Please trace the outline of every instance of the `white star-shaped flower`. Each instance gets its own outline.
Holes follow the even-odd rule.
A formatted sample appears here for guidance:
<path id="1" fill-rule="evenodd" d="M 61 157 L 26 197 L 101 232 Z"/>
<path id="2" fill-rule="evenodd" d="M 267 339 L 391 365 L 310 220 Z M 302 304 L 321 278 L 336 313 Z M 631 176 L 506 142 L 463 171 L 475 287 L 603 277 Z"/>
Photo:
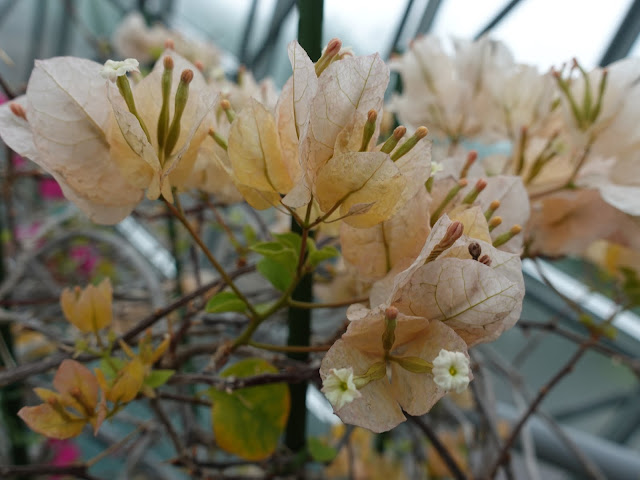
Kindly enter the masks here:
<path id="1" fill-rule="evenodd" d="M 353 378 L 353 368 L 344 368 L 336 369 L 334 368 L 329 371 L 328 375 L 323 382 L 323 386 L 321 390 L 337 411 L 345 405 L 352 402 L 355 399 L 361 397 L 361 393 L 358 391 Z"/>
<path id="2" fill-rule="evenodd" d="M 139 61 L 133 58 L 129 58 L 123 61 L 107 60 L 104 65 L 100 73 L 102 77 L 111 81 L 115 82 L 117 77 L 120 76 L 126 75 L 127 72 L 135 71 L 139 71 Z"/>
<path id="3" fill-rule="evenodd" d="M 466 389 L 470 381 L 470 373 L 469 360 L 465 354 L 461 352 L 454 352 L 443 349 L 441 349 L 438 355 L 432 362 L 433 366 L 432 372 L 434 377 L 434 382 L 443 389 L 448 391 L 452 390 L 459 394 Z"/>

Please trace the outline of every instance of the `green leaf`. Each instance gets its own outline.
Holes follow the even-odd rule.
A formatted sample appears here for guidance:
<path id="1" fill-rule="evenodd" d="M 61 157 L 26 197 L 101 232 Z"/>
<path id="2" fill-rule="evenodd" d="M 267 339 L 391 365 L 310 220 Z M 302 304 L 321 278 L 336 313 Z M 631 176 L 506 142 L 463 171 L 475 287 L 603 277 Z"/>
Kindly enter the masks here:
<path id="1" fill-rule="evenodd" d="M 229 393 L 212 389 L 208 390 L 213 404 L 212 411 L 213 429 L 217 444 L 226 451 L 248 460 L 262 460 L 271 455 L 275 450 L 288 418 L 290 406 L 290 394 L 286 384 L 280 383 L 243 388 Z M 277 369 L 266 361 L 258 358 L 249 358 L 239 362 L 224 370 L 220 376 L 225 377 L 245 378 L 265 373 L 277 373 Z"/>
<path id="2" fill-rule="evenodd" d="M 246 242 L 247 246 L 251 246 L 259 241 L 256 233 L 254 229 L 248 224 L 245 224 L 243 228 L 243 232 Z"/>
<path id="3" fill-rule="evenodd" d="M 144 385 L 153 388 L 157 388 L 165 384 L 171 377 L 175 372 L 174 370 L 162 369 L 158 370 L 153 370 L 144 380 Z"/>
<path id="4" fill-rule="evenodd" d="M 336 449 L 317 437 L 310 437 L 308 440 L 308 447 L 309 453 L 314 461 L 318 462 L 327 463 L 332 461 L 338 453 Z"/>
<path id="5" fill-rule="evenodd" d="M 312 267 L 316 267 L 320 263 L 325 260 L 329 259 L 334 258 L 340 255 L 339 250 L 332 246 L 326 246 L 319 250 L 311 251 L 308 256 L 307 261 Z"/>
<path id="6" fill-rule="evenodd" d="M 206 311 L 209 313 L 234 312 L 242 312 L 246 310 L 246 305 L 234 292 L 226 291 L 218 293 L 208 300 L 206 307 Z"/>
<path id="7" fill-rule="evenodd" d="M 293 272 L 286 266 L 270 258 L 263 258 L 257 263 L 256 267 L 257 271 L 273 285 L 277 290 L 285 292 L 293 280 Z"/>
<path id="8" fill-rule="evenodd" d="M 286 266 L 293 271 L 294 271 L 297 266 L 298 260 L 298 253 L 291 246 L 275 241 L 270 242 L 260 242 L 255 244 L 250 247 L 251 250 L 262 255 L 266 258 L 272 259 Z"/>
<path id="9" fill-rule="evenodd" d="M 126 362 L 125 360 L 117 357 L 110 357 L 108 358 L 101 358 L 99 366 L 100 370 L 104 373 L 107 378 L 112 378 L 116 377 L 119 371 L 125 366 Z"/>
<path id="10" fill-rule="evenodd" d="M 301 237 L 299 234 L 292 232 L 287 232 L 280 234 L 273 234 L 273 237 L 277 239 L 280 243 L 293 249 L 297 256 L 299 254 L 301 246 Z"/>

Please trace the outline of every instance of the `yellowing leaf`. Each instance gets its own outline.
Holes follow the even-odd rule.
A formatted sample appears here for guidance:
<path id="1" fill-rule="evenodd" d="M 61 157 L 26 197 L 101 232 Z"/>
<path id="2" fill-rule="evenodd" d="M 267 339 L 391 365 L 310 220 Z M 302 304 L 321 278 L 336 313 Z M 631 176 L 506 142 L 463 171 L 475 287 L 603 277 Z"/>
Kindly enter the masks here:
<path id="1" fill-rule="evenodd" d="M 226 451 L 248 460 L 260 460 L 266 458 L 275 451 L 289 414 L 290 396 L 287 385 L 281 383 L 242 388 L 229 393 L 212 389 L 209 392 L 213 401 L 212 414 L 213 428 L 217 444 Z M 264 373 L 277 373 L 277 369 L 264 360 L 256 358 L 251 358 L 240 361 L 228 368 L 222 373 L 223 377 L 243 378 Z"/>
<path id="2" fill-rule="evenodd" d="M 136 397 L 143 385 L 145 375 L 144 366 L 138 357 L 134 357 L 118 374 L 113 384 L 106 395 L 107 399 L 114 403 L 128 403 Z"/>
<path id="3" fill-rule="evenodd" d="M 75 290 L 68 289 L 64 289 L 61 295 L 61 305 L 66 318 L 75 326 L 83 332 L 95 332 L 109 325 L 112 320 L 112 287 L 109 279 L 105 278 L 98 286 L 89 285 L 81 290 L 77 286 Z"/>
<path id="4" fill-rule="evenodd" d="M 66 359 L 61 364 L 53 380 L 53 385 L 61 395 L 61 400 L 63 404 L 73 407 L 79 414 L 89 416 L 93 415 L 96 406 L 98 402 L 98 383 L 96 378 L 92 372 L 84 365 L 74 360 Z"/>
<path id="5" fill-rule="evenodd" d="M 81 433 L 87 421 L 78 417 L 69 414 L 65 415 L 55 409 L 49 403 L 45 403 L 34 407 L 24 407 L 18 412 L 18 416 L 24 420 L 31 429 L 48 437 L 59 439 L 65 439 L 77 436 Z"/>

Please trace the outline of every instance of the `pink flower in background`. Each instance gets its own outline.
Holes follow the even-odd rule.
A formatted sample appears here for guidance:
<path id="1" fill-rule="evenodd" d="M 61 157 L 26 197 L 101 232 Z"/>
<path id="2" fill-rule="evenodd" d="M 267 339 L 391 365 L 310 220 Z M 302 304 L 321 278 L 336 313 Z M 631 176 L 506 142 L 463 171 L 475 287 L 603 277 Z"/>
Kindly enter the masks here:
<path id="1" fill-rule="evenodd" d="M 46 199 L 54 200 L 63 199 L 64 197 L 63 193 L 61 188 L 54 178 L 44 178 L 39 183 L 39 192 L 42 197 Z"/>
<path id="2" fill-rule="evenodd" d="M 48 439 L 47 441 L 49 448 L 52 453 L 52 458 L 49 465 L 59 466 L 63 466 L 71 464 L 80 459 L 81 455 L 80 449 L 72 441 L 64 440 Z M 58 480 L 64 478 L 60 474 L 48 477 L 52 480 Z"/>
<path id="3" fill-rule="evenodd" d="M 77 267 L 84 275 L 90 276 L 93 272 L 99 260 L 99 258 L 95 249 L 87 245 L 78 245 L 72 247 L 70 251 L 70 258 L 77 263 Z"/>
<path id="4" fill-rule="evenodd" d="M 19 168 L 23 167 L 26 163 L 26 160 L 21 156 L 16 153 L 14 153 L 12 157 L 12 161 L 15 168 Z"/>

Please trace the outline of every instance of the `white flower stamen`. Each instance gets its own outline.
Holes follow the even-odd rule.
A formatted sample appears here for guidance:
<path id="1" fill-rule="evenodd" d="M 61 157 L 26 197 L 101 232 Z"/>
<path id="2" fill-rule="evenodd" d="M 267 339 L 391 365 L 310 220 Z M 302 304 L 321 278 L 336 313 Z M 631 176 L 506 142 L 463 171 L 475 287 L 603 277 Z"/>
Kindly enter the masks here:
<path id="1" fill-rule="evenodd" d="M 321 390 L 337 411 L 355 399 L 362 397 L 354 382 L 353 368 L 346 368 L 336 369 L 334 368 L 329 371 L 327 376 L 323 381 L 323 386 Z"/>
<path id="2" fill-rule="evenodd" d="M 115 82 L 118 76 L 126 75 L 127 72 L 135 71 L 139 71 L 139 63 L 136 59 L 132 58 L 127 59 L 123 61 L 107 60 L 104 65 L 100 73 L 102 77 L 111 81 L 111 82 Z"/>
<path id="3" fill-rule="evenodd" d="M 466 355 L 461 352 L 454 352 L 441 349 L 438 355 L 433 361 L 433 367 L 432 371 L 434 378 L 434 382 L 441 388 L 448 391 L 452 390 L 459 394 L 466 389 L 470 381 L 470 372 L 469 361 Z"/>

